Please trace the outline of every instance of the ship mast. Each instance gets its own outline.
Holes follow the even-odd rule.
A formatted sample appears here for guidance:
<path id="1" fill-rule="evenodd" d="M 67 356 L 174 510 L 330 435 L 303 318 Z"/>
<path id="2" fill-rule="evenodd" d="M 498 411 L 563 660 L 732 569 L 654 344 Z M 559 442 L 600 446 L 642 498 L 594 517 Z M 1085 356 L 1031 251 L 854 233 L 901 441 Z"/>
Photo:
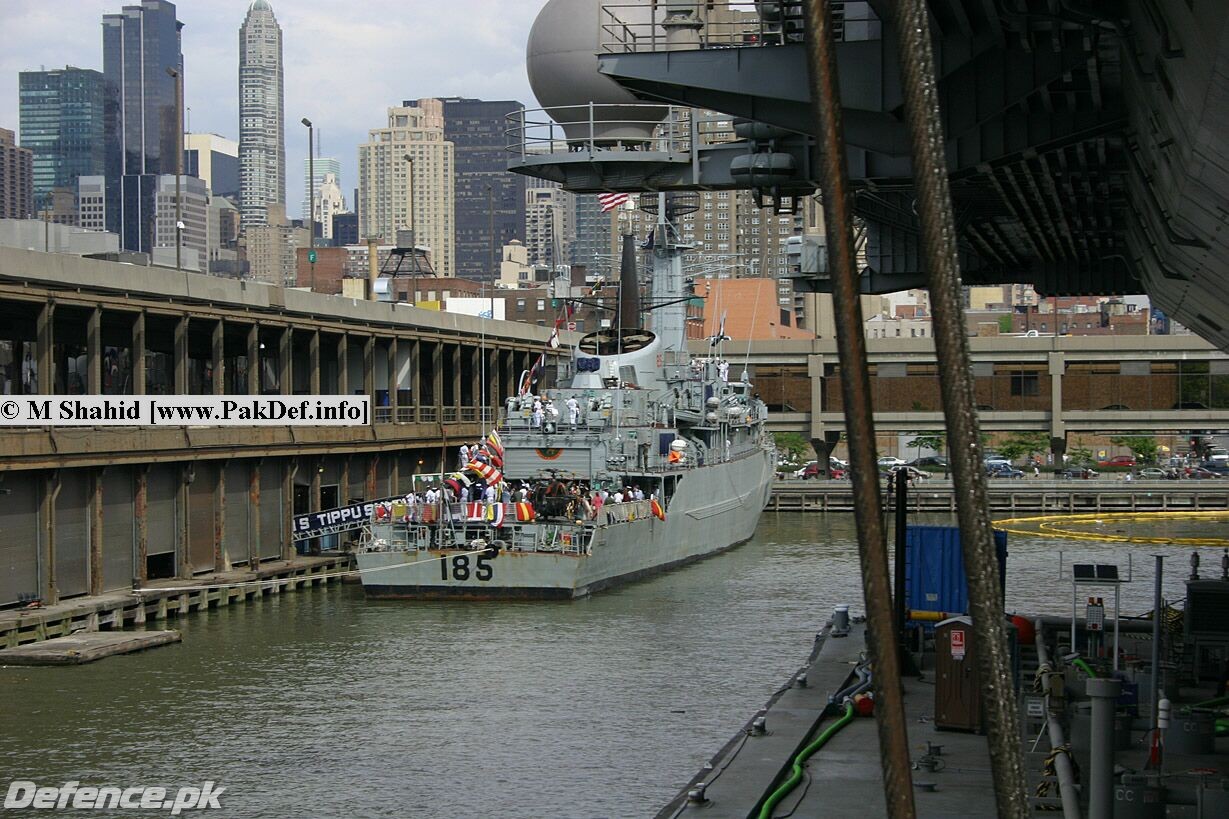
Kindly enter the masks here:
<path id="1" fill-rule="evenodd" d="M 657 221 L 652 235 L 651 246 L 652 282 L 650 292 L 654 332 L 661 341 L 664 349 L 682 352 L 686 346 L 685 327 L 687 302 L 684 294 L 683 258 L 684 248 L 675 243 L 675 230 L 671 222 L 676 204 L 674 194 L 657 193 Z"/>

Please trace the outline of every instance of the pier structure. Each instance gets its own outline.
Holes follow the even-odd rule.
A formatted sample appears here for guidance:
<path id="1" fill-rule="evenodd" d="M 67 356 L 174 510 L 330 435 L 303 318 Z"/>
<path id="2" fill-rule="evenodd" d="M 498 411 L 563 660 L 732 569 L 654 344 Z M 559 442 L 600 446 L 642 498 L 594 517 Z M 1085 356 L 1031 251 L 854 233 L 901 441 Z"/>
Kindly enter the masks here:
<path id="1" fill-rule="evenodd" d="M 4 400 L 21 400 L 28 394 L 91 395 L 366 395 L 372 400 L 372 424 L 351 426 L 2 427 L 0 435 L 0 610 L 65 601 L 237 569 L 253 572 L 294 559 L 291 516 L 409 491 L 415 476 L 437 475 L 450 466 L 460 443 L 477 441 L 491 429 L 492 412 L 546 348 L 548 331 L 532 325 L 493 321 L 394 304 L 364 301 L 164 269 L 0 247 L 0 359 Z"/>

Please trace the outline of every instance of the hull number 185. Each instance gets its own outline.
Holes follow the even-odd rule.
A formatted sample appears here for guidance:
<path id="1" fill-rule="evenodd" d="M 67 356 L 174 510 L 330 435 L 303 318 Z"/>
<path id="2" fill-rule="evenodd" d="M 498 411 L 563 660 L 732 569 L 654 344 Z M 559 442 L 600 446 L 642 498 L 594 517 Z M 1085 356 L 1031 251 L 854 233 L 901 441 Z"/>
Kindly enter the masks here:
<path id="1" fill-rule="evenodd" d="M 470 555 L 460 554 L 456 556 L 440 558 L 441 580 L 467 581 L 472 578 L 482 582 L 490 581 L 493 576 L 493 569 L 490 562 L 491 558 L 486 555 L 478 555 L 474 562 L 474 566 L 471 570 Z"/>

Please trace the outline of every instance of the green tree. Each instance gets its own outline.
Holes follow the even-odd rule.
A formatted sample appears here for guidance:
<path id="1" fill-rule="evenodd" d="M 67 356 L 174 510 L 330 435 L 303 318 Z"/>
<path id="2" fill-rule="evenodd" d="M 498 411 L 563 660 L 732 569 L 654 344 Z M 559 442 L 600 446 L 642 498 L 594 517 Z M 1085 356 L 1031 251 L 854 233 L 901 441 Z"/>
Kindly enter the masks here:
<path id="1" fill-rule="evenodd" d="M 909 449 L 929 449 L 941 454 L 945 451 L 946 442 L 945 433 L 942 431 L 929 431 L 927 432 L 918 432 L 912 440 L 906 442 L 905 446 Z"/>
<path id="2" fill-rule="evenodd" d="M 999 443 L 998 450 L 1003 457 L 1013 461 L 1024 456 L 1046 451 L 1049 446 L 1049 435 L 1044 432 L 1026 432 L 1012 434 Z"/>
<path id="3" fill-rule="evenodd" d="M 1080 445 L 1069 450 L 1067 454 L 1070 462 L 1076 465 L 1087 465 L 1093 462 L 1093 451 Z"/>
<path id="4" fill-rule="evenodd" d="M 1110 437 L 1110 442 L 1115 445 L 1129 448 L 1137 461 L 1150 463 L 1156 460 L 1159 444 L 1154 436 L 1146 435 L 1122 435 Z"/>
<path id="5" fill-rule="evenodd" d="M 793 432 L 773 432 L 775 446 L 793 460 L 799 460 L 810 447 L 809 443 L 801 434 Z"/>

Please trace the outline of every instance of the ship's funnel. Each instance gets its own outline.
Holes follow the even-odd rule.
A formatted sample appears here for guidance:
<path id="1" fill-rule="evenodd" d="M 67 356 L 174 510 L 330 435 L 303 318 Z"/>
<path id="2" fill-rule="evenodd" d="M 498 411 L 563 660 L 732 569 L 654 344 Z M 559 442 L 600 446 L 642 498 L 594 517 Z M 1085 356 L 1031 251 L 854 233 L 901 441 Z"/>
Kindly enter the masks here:
<path id="1" fill-rule="evenodd" d="M 636 268 L 636 254 L 635 235 L 626 232 L 623 236 L 620 279 L 619 308 L 619 326 L 621 330 L 638 330 L 642 328 L 640 308 L 639 285 Z"/>

